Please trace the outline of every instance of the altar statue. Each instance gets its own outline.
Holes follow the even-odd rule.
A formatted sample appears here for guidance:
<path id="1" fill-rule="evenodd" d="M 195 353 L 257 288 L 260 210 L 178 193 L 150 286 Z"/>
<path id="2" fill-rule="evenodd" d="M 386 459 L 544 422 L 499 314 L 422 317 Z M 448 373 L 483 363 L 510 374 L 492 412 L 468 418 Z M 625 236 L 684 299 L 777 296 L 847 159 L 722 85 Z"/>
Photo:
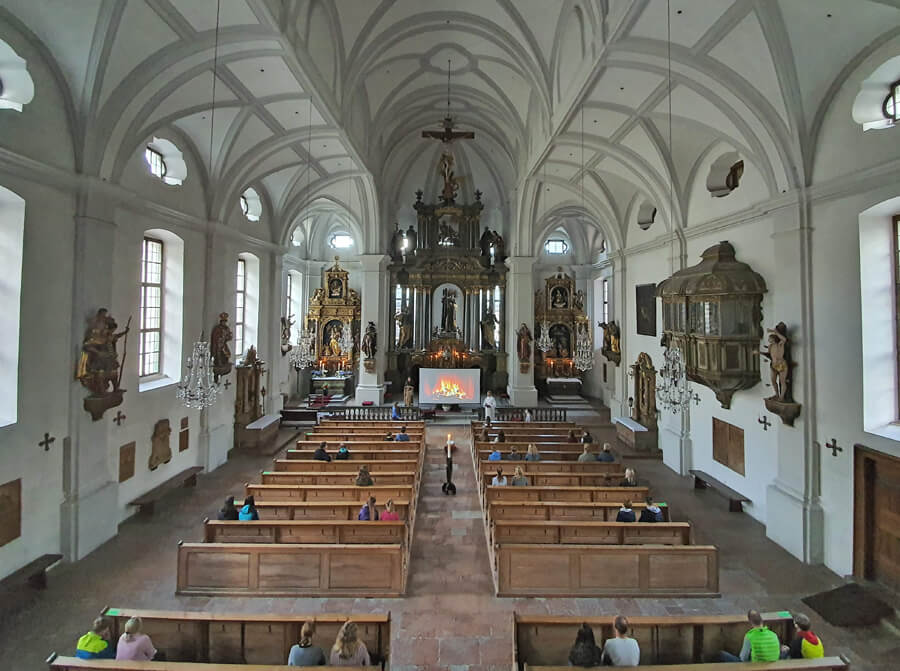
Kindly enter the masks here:
<path id="1" fill-rule="evenodd" d="M 412 407 L 413 403 L 414 393 L 414 387 L 412 378 L 408 377 L 405 384 L 403 392 L 404 404 L 407 407 Z"/>
<path id="2" fill-rule="evenodd" d="M 414 254 L 417 248 L 417 234 L 411 223 L 405 234 L 406 240 L 406 246 L 404 251 L 406 256 L 409 256 Z"/>
<path id="3" fill-rule="evenodd" d="M 488 307 L 485 312 L 481 320 L 482 345 L 484 349 L 496 349 L 495 332 L 495 327 L 499 322 L 495 314 Z"/>
<path id="4" fill-rule="evenodd" d="M 402 255 L 403 233 L 399 228 L 399 224 L 395 222 L 395 228 L 391 236 L 389 244 L 388 253 L 392 259 L 396 261 L 400 259 Z"/>
<path id="5" fill-rule="evenodd" d="M 517 352 L 520 363 L 526 363 L 530 361 L 531 357 L 531 343 L 533 339 L 531 332 L 525 323 L 522 323 L 517 332 Z"/>
<path id="6" fill-rule="evenodd" d="M 291 332 L 291 328 L 294 324 L 296 322 L 292 319 L 293 315 L 290 315 L 281 317 L 281 352 L 283 356 L 289 352 L 292 348 L 290 341 Z"/>
<path id="7" fill-rule="evenodd" d="M 412 347 L 412 318 L 408 306 L 397 312 L 394 318 L 399 327 L 399 333 L 397 341 L 397 348 L 402 349 Z"/>
<path id="8" fill-rule="evenodd" d="M 456 312 L 456 291 L 445 288 L 443 294 L 441 301 L 442 305 L 441 322 L 441 330 L 445 333 L 454 333 L 457 331 Z"/>
<path id="9" fill-rule="evenodd" d="M 332 356 L 341 356 L 341 346 L 339 341 L 342 330 L 340 326 L 334 325 L 331 330 L 329 345 L 329 349 Z"/>
<path id="10" fill-rule="evenodd" d="M 213 327 L 210 337 L 210 346 L 213 363 L 214 381 L 218 382 L 220 376 L 228 375 L 231 372 L 232 366 L 231 358 L 232 354 L 228 343 L 232 340 L 233 334 L 228 324 L 229 313 L 224 312 L 219 314 L 219 321 L 217 325 Z"/>
<path id="11" fill-rule="evenodd" d="M 362 339 L 361 349 L 367 359 L 373 359 L 377 351 L 377 330 L 374 321 L 369 321 Z"/>
<path id="12" fill-rule="evenodd" d="M 104 396 L 111 390 L 116 393 L 120 388 L 121 376 L 116 345 L 119 339 L 127 335 L 130 329 L 130 320 L 123 331 L 116 333 L 118 324 L 105 308 L 101 308 L 97 312 L 88 329 L 82 347 L 82 352 L 76 375 L 77 379 L 96 396 Z"/>
<path id="13" fill-rule="evenodd" d="M 454 163 L 454 159 L 452 155 L 445 153 L 441 156 L 439 164 L 439 171 L 443 178 L 444 184 L 442 191 L 442 198 L 444 202 L 449 203 L 454 202 L 458 191 L 459 185 L 457 178 L 455 177 L 453 167 Z"/>

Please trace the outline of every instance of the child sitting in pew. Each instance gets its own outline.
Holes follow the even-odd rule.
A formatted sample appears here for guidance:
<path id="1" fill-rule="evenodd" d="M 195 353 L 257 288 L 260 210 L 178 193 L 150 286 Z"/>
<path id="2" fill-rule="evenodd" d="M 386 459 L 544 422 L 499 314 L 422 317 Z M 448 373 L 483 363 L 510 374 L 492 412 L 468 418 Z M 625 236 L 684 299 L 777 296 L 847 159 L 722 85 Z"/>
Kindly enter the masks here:
<path id="1" fill-rule="evenodd" d="M 313 455 L 313 459 L 326 462 L 330 462 L 332 457 L 326 452 L 327 443 L 323 440 L 315 451 Z"/>
<path id="2" fill-rule="evenodd" d="M 359 469 L 357 477 L 355 482 L 356 486 L 372 486 L 375 484 L 373 479 L 370 474 L 367 466 L 363 464 Z"/>
<path id="3" fill-rule="evenodd" d="M 658 522 L 662 522 L 663 518 L 661 510 L 659 506 L 655 505 L 651 496 L 646 496 L 646 506 L 641 512 L 638 522 L 647 522 L 651 523 Z"/>
<path id="4" fill-rule="evenodd" d="M 116 655 L 116 648 L 111 642 L 112 623 L 108 617 L 98 617 L 93 622 L 91 630 L 78 639 L 75 657 L 83 659 L 114 659 Z"/>
<path id="5" fill-rule="evenodd" d="M 235 521 L 239 519 L 239 513 L 234 503 L 234 496 L 228 496 L 222 509 L 218 512 L 217 519 L 224 521 Z"/>
<path id="6" fill-rule="evenodd" d="M 388 499 L 385 504 L 385 508 L 380 517 L 381 521 L 399 521 L 399 514 L 395 511 L 393 501 L 392 499 Z"/>
<path id="7" fill-rule="evenodd" d="M 634 469 L 630 468 L 626 468 L 625 473 L 625 478 L 620 482 L 619 487 L 634 487 L 638 486 L 636 475 Z"/>
<path id="8" fill-rule="evenodd" d="M 119 639 L 115 659 L 120 660 L 151 661 L 165 661 L 165 655 L 157 651 L 148 635 L 141 633 L 142 623 L 140 617 L 131 617 L 124 626 L 124 632 Z"/>
<path id="9" fill-rule="evenodd" d="M 363 504 L 358 514 L 358 521 L 378 521 L 380 518 L 376 506 L 376 499 L 374 496 L 370 496 L 367 502 Z"/>
<path id="10" fill-rule="evenodd" d="M 238 519 L 242 521 L 258 521 L 259 517 L 257 509 L 255 506 L 255 501 L 254 496 L 251 495 L 244 498 L 244 504 L 239 513 Z"/>
<path id="11" fill-rule="evenodd" d="M 625 500 L 616 517 L 616 522 L 636 522 L 636 517 L 634 512 L 632 509 L 632 502 L 629 500 Z"/>
<path id="12" fill-rule="evenodd" d="M 584 444 L 583 451 L 578 457 L 577 461 L 580 463 L 592 462 L 596 460 L 595 456 L 591 453 L 590 448 L 590 444 Z"/>
<path id="13" fill-rule="evenodd" d="M 369 653 L 363 641 L 359 640 L 357 624 L 348 620 L 340 629 L 330 654 L 330 666 L 371 666 L 371 659 Z"/>
<path id="14" fill-rule="evenodd" d="M 499 449 L 494 449 L 491 453 L 488 458 L 489 461 L 499 461 L 502 459 L 502 455 Z"/>
<path id="15" fill-rule="evenodd" d="M 525 461 L 540 461 L 541 458 L 538 449 L 534 443 L 528 445 L 527 451 L 525 457 Z"/>
<path id="16" fill-rule="evenodd" d="M 568 662 L 569 666 L 577 666 L 586 668 L 596 666 L 600 660 L 600 651 L 595 642 L 594 632 L 586 622 L 577 630 L 575 642 L 569 653 Z"/>
<path id="17" fill-rule="evenodd" d="M 614 462 L 615 458 L 611 451 L 611 447 L 609 443 L 604 443 L 601 452 L 597 455 L 596 460 L 600 462 Z"/>
<path id="18" fill-rule="evenodd" d="M 492 479 L 491 486 L 507 486 L 507 478 L 503 474 L 502 468 L 498 468 L 495 475 Z"/>
<path id="19" fill-rule="evenodd" d="M 606 641 L 601 657 L 601 664 L 614 666 L 627 667 L 638 666 L 640 662 L 640 649 L 636 640 L 628 636 L 629 623 L 626 617 L 622 615 L 617 615 L 614 621 L 614 629 L 615 637 Z"/>
<path id="20" fill-rule="evenodd" d="M 290 650 L 287 665 L 301 667 L 326 665 L 327 661 L 324 652 L 321 647 L 312 645 L 312 637 L 315 633 L 315 622 L 307 620 L 302 627 L 298 644 L 294 644 Z"/>
<path id="21" fill-rule="evenodd" d="M 515 461 L 519 461 L 523 459 L 523 455 L 517 451 L 516 445 L 510 447 L 510 451 L 507 457 L 507 460 Z"/>
<path id="22" fill-rule="evenodd" d="M 511 481 L 511 486 L 530 486 L 530 481 L 524 474 L 521 466 L 516 466 L 514 476 Z"/>
<path id="23" fill-rule="evenodd" d="M 350 452 L 346 445 L 343 442 L 340 446 L 338 451 L 334 458 L 337 460 L 349 460 L 350 456 Z"/>

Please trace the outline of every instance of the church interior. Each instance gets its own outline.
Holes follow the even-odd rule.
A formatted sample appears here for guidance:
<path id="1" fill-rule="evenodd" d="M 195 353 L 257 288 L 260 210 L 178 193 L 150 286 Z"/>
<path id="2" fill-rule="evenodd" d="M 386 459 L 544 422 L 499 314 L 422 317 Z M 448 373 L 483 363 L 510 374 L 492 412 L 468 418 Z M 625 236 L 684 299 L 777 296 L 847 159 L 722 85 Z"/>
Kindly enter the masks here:
<path id="1" fill-rule="evenodd" d="M 0 0 L 0 264 L 0 333 L 9 340 L 0 350 L 0 667 L 13 670 L 262 671 L 310 665 L 463 671 L 612 665 L 690 671 L 715 661 L 726 671 L 750 660 L 772 670 L 896 669 L 900 646 L 900 114 L 900 0 L 229 0 Z"/>

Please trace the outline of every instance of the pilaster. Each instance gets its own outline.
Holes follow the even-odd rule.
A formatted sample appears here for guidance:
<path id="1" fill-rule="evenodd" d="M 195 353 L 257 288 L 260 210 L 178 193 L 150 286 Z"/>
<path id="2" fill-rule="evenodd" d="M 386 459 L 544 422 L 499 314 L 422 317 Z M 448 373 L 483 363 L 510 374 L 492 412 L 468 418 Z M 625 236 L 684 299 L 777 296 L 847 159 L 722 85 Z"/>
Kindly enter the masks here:
<path id="1" fill-rule="evenodd" d="M 364 356 L 360 351 L 359 364 L 359 382 L 356 388 L 355 398 L 357 403 L 369 401 L 376 405 L 382 405 L 384 401 L 384 374 L 386 362 L 386 351 L 389 345 L 392 324 L 387 317 L 389 274 L 386 269 L 389 262 L 389 256 L 381 254 L 368 254 L 357 257 L 361 264 L 361 299 L 362 305 L 360 331 L 360 343 L 369 321 L 374 322 L 378 333 L 378 340 L 374 372 L 366 372 Z"/>
<path id="2" fill-rule="evenodd" d="M 531 355 L 527 372 L 521 371 L 517 350 L 518 337 L 517 332 L 523 322 L 527 325 L 533 336 L 535 332 L 534 312 L 533 269 L 536 258 L 532 256 L 524 257 L 507 257 L 505 262 L 508 268 L 507 279 L 506 342 L 511 344 L 507 347 L 508 355 L 509 384 L 507 388 L 511 405 L 519 407 L 532 407 L 537 405 L 537 391 L 534 385 L 534 368 L 533 364 L 534 342 L 531 343 Z"/>

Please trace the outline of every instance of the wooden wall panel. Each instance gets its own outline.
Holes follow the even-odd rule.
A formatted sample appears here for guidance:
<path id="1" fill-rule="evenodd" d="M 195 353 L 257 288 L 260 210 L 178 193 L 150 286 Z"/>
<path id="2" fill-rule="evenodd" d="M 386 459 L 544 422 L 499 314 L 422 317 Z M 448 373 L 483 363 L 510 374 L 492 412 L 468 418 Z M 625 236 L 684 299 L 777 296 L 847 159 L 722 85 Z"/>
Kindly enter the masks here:
<path id="1" fill-rule="evenodd" d="M 21 492 L 21 478 L 0 485 L 0 547 L 21 536 L 22 499 Z"/>
<path id="2" fill-rule="evenodd" d="M 713 459 L 743 476 L 745 472 L 744 430 L 714 417 L 712 420 L 713 424 Z"/>

